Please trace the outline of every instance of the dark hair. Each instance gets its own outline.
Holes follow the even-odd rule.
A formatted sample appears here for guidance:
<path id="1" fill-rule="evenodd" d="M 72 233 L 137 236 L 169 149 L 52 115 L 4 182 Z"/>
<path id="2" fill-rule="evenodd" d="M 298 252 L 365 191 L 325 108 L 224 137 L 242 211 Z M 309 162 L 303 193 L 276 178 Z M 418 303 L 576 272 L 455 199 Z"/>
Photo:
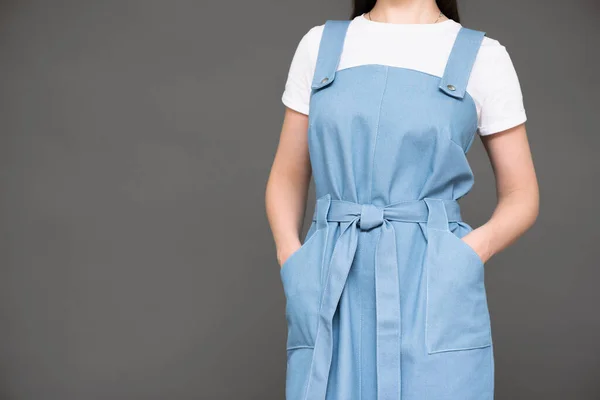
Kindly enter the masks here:
<path id="1" fill-rule="evenodd" d="M 436 0 L 437 5 L 444 15 L 449 18 L 457 22 L 461 22 L 460 21 L 457 5 L 457 0 Z M 353 0 L 353 10 L 351 18 L 355 17 L 368 12 L 375 6 L 376 0 Z"/>

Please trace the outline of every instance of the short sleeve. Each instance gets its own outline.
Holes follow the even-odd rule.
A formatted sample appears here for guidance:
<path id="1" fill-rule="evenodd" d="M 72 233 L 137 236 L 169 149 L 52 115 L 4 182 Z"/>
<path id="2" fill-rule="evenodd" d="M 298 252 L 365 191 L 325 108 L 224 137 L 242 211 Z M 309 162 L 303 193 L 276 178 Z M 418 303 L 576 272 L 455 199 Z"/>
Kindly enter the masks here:
<path id="1" fill-rule="evenodd" d="M 478 131 L 480 135 L 488 135 L 506 130 L 522 123 L 527 119 L 524 106 L 523 97 L 518 76 L 510 56 L 505 47 L 495 40 L 487 38 L 487 45 L 481 48 L 481 57 L 478 56 L 476 81 L 480 112 L 478 124 Z"/>
<path id="2" fill-rule="evenodd" d="M 301 39 L 298 44 L 291 62 L 282 98 L 284 105 L 301 113 L 309 115 L 309 104 L 311 88 L 311 84 L 316 64 L 316 53 L 320 39 L 319 32 L 321 27 L 317 26 L 310 29 Z"/>

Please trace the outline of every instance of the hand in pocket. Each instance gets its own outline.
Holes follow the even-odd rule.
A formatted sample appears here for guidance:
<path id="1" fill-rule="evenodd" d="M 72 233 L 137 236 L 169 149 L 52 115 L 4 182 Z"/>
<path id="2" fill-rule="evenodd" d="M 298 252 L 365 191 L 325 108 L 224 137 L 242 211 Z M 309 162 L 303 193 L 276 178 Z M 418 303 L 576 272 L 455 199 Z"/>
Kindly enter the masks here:
<path id="1" fill-rule="evenodd" d="M 301 243 L 298 239 L 297 241 L 290 244 L 282 247 L 277 253 L 277 258 L 280 268 L 284 265 L 288 258 L 294 253 L 303 245 Z"/>
<path id="2" fill-rule="evenodd" d="M 481 230 L 475 229 L 470 232 L 461 238 L 473 251 L 477 255 L 478 255 L 482 262 L 485 263 L 488 261 L 491 255 L 488 249 L 487 239 L 483 235 Z"/>

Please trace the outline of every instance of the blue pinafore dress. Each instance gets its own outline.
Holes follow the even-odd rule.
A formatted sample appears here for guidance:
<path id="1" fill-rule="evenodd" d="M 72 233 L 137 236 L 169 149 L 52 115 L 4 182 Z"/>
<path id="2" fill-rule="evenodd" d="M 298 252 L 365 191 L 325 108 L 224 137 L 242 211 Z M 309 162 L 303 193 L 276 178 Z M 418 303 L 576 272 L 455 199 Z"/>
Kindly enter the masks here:
<path id="1" fill-rule="evenodd" d="M 316 204 L 311 224 L 300 248 L 286 259 L 280 270 L 286 300 L 287 342 L 286 400 L 492 400 L 494 371 L 490 318 L 484 284 L 484 262 L 462 238 L 473 228 L 462 219 L 458 199 L 468 193 L 474 180 L 466 155 L 476 135 L 477 115 L 474 100 L 466 91 L 471 69 L 485 33 L 461 26 L 441 77 L 410 69 L 375 64 L 356 66 L 336 71 L 349 22 L 328 20 L 325 24 L 311 90 L 308 137 L 310 158 L 316 190 Z"/>

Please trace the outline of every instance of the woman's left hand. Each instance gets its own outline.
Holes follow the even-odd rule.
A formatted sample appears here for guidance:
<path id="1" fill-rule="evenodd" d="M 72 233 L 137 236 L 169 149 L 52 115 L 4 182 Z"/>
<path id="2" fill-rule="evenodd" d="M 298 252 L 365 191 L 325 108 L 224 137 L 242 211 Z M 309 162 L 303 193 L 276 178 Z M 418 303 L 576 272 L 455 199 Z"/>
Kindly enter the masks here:
<path id="1" fill-rule="evenodd" d="M 487 236 L 483 230 L 477 228 L 470 232 L 466 235 L 462 237 L 462 240 L 473 249 L 475 253 L 479 256 L 483 263 L 485 263 L 491 258 L 492 254 L 490 250 L 489 242 Z"/>

